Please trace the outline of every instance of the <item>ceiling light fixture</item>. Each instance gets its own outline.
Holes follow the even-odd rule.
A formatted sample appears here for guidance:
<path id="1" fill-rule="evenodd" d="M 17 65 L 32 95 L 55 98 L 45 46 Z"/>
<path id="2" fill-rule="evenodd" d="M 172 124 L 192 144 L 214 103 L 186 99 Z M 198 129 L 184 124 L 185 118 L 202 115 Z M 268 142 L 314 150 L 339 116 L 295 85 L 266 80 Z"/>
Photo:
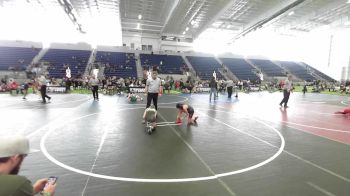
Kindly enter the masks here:
<path id="1" fill-rule="evenodd" d="M 184 34 L 182 35 L 186 34 L 186 32 L 185 30 L 182 34 Z"/>
<path id="2" fill-rule="evenodd" d="M 192 24 L 190 25 L 194 25 L 195 23 L 195 21 L 193 19 L 190 23 Z"/>
<path id="3" fill-rule="evenodd" d="M 186 27 L 186 31 L 190 30 L 189 29 L 189 27 Z"/>
<path id="4" fill-rule="evenodd" d="M 289 16 L 294 15 L 294 13 L 296 12 L 292 11 L 288 14 Z"/>
<path id="5" fill-rule="evenodd" d="M 142 15 L 140 13 L 138 16 L 139 21 L 140 20 L 142 19 Z"/>
<path id="6" fill-rule="evenodd" d="M 137 23 L 137 29 L 140 29 L 140 23 Z"/>

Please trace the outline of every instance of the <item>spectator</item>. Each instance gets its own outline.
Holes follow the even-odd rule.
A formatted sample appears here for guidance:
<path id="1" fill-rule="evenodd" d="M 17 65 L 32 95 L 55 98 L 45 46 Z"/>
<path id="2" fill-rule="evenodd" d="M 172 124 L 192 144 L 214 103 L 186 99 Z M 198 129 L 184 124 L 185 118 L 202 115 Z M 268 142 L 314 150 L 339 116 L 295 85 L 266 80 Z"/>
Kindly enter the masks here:
<path id="1" fill-rule="evenodd" d="M 45 187 L 48 182 L 48 179 L 39 179 L 33 186 L 31 183 L 26 177 L 18 176 L 19 171 L 22 163 L 24 159 L 31 151 L 29 148 L 29 141 L 27 138 L 20 136 L 14 136 L 10 137 L 0 137 L 0 185 L 1 183 L 0 195 L 25 196 L 32 196 L 37 193 L 42 192 L 44 196 L 53 196 L 56 188 L 56 184 L 49 184 Z"/>
<path id="2" fill-rule="evenodd" d="M 214 76 L 213 78 L 212 76 L 212 78 L 209 84 L 210 92 L 209 102 L 210 101 L 211 101 L 212 94 L 214 94 L 214 100 L 216 100 L 216 93 L 217 83 Z"/>
<path id="3" fill-rule="evenodd" d="M 279 105 L 282 107 L 282 106 L 284 102 L 284 107 L 287 108 L 288 106 L 288 102 L 290 95 L 291 91 L 293 90 L 292 77 L 290 74 L 286 80 L 285 80 L 283 88 L 283 98 Z"/>
<path id="4" fill-rule="evenodd" d="M 89 84 L 90 84 L 94 99 L 95 100 L 99 101 L 98 91 L 99 81 L 96 77 L 95 75 L 92 75 L 91 79 L 89 80 Z"/>
<path id="5" fill-rule="evenodd" d="M 49 102 L 51 99 L 51 97 L 47 95 L 47 81 L 44 75 L 42 75 L 39 79 L 40 90 L 42 99 L 42 103 L 46 103 L 46 99 L 44 98 L 48 98 Z"/>
<path id="6" fill-rule="evenodd" d="M 26 99 L 26 97 L 28 93 L 29 86 L 29 82 L 27 80 L 23 85 L 23 92 L 22 90 L 23 94 L 23 99 Z"/>

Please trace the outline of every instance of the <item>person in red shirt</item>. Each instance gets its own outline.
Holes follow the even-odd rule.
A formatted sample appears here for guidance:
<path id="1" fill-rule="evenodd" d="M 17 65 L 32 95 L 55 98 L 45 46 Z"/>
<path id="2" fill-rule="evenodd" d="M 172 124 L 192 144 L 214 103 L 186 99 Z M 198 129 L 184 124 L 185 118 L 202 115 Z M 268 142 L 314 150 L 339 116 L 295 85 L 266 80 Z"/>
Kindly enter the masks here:
<path id="1" fill-rule="evenodd" d="M 340 111 L 334 113 L 336 114 L 343 114 L 348 116 L 349 118 L 350 116 L 350 108 L 346 108 L 346 110 L 345 108 L 343 112 Z"/>
<path id="2" fill-rule="evenodd" d="M 184 113 L 188 116 L 188 124 L 194 124 L 198 123 L 196 122 L 198 118 L 198 116 L 197 116 L 193 118 L 194 110 L 192 106 L 185 104 L 181 103 L 177 103 L 176 106 L 176 107 L 179 111 L 179 114 L 177 116 L 176 123 L 181 123 L 181 114 Z"/>

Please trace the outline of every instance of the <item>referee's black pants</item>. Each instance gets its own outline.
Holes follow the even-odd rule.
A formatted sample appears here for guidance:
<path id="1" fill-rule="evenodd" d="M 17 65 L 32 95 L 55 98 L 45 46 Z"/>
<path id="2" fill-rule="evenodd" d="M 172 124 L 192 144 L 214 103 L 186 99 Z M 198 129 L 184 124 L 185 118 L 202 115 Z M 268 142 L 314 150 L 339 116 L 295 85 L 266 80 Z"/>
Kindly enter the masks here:
<path id="1" fill-rule="evenodd" d="M 47 86 L 46 85 L 42 85 L 40 89 L 41 94 L 43 102 L 44 103 L 46 103 L 46 99 L 44 98 L 48 98 L 49 100 L 52 98 L 47 95 Z"/>
<path id="2" fill-rule="evenodd" d="M 93 86 L 92 87 L 92 91 L 94 99 L 94 100 L 97 99 L 98 100 L 99 99 L 98 94 L 98 87 L 99 86 L 95 85 Z"/>
<path id="3" fill-rule="evenodd" d="M 151 103 L 152 99 L 153 100 L 153 104 L 154 104 L 156 111 L 157 109 L 158 93 L 148 93 L 147 98 L 147 103 L 146 108 L 150 107 Z"/>
<path id="4" fill-rule="evenodd" d="M 283 91 L 283 96 L 284 96 L 281 102 L 280 103 L 281 107 L 284 102 L 284 107 L 287 107 L 287 105 L 290 95 L 290 91 L 289 91 L 285 89 Z"/>
<path id="5" fill-rule="evenodd" d="M 232 91 L 233 87 L 231 86 L 229 87 L 227 87 L 228 97 L 229 98 L 231 98 L 232 94 Z"/>

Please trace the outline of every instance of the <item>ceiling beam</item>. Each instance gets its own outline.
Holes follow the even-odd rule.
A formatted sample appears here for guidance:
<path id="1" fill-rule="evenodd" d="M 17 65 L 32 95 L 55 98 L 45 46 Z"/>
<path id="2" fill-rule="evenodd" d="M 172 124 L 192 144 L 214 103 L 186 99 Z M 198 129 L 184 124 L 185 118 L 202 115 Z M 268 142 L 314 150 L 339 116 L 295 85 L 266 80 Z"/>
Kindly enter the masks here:
<path id="1" fill-rule="evenodd" d="M 228 9 L 232 7 L 232 5 L 237 1 L 235 0 L 227 0 L 226 4 L 218 11 L 212 19 L 208 21 L 193 34 L 193 39 L 197 38 L 201 33 L 205 30 L 213 23 L 221 17 Z"/>
<path id="2" fill-rule="evenodd" d="M 146 20 L 141 19 L 141 20 L 129 18 L 121 18 L 123 22 L 136 23 L 141 23 L 139 22 L 148 23 L 153 23 L 155 25 L 161 25 L 161 22 L 156 21 Z"/>
<path id="3" fill-rule="evenodd" d="M 331 9 L 337 8 L 337 7 L 342 5 L 346 5 L 346 4 L 338 2 L 339 1 L 333 1 L 326 4 L 328 5 L 324 5 L 317 11 L 319 12 L 311 12 L 308 14 L 298 18 L 298 20 L 290 22 L 288 25 L 291 29 L 294 28 L 300 28 L 300 26 L 310 24 L 308 25 L 312 24 L 320 26 L 324 25 L 328 25 L 338 21 L 343 17 L 347 14 L 345 14 L 342 16 L 341 12 L 334 11 Z M 339 16 L 337 16 L 338 19 L 334 21 L 329 21 L 328 22 L 329 18 L 324 19 L 325 15 L 326 16 L 331 13 L 332 15 L 336 15 L 339 14 Z M 347 9 L 343 12 L 348 13 Z"/>
<path id="4" fill-rule="evenodd" d="M 64 10 L 68 17 L 69 18 L 80 33 L 87 33 L 83 30 L 82 25 L 78 20 L 77 17 L 78 15 L 73 6 L 69 0 L 58 0 L 58 2 Z"/>
<path id="5" fill-rule="evenodd" d="M 125 24 L 138 24 L 139 22 L 140 26 L 148 26 L 162 28 L 165 26 L 161 25 L 156 25 L 144 23 L 141 22 L 143 21 L 137 22 L 123 22 L 123 21 L 120 23 Z"/>
<path id="6" fill-rule="evenodd" d="M 240 37 L 244 36 L 253 31 L 254 31 L 259 28 L 273 20 L 292 9 L 304 3 L 305 3 L 306 0 L 290 0 L 277 6 L 268 12 L 269 13 L 265 15 L 259 18 L 258 18 L 250 23 L 247 28 L 244 28 L 244 30 L 236 36 L 233 39 L 233 41 L 240 38 Z"/>
<path id="7" fill-rule="evenodd" d="M 140 28 L 140 29 L 133 27 L 123 27 L 123 30 L 132 30 L 145 31 L 160 32 L 160 30 L 150 29 L 146 29 Z"/>
<path id="8" fill-rule="evenodd" d="M 170 11 L 166 18 L 166 19 L 163 26 L 161 30 L 161 33 L 163 33 L 163 31 L 169 20 L 174 12 L 175 8 L 179 5 L 180 0 L 175 0 L 172 2 L 174 2 Z"/>

